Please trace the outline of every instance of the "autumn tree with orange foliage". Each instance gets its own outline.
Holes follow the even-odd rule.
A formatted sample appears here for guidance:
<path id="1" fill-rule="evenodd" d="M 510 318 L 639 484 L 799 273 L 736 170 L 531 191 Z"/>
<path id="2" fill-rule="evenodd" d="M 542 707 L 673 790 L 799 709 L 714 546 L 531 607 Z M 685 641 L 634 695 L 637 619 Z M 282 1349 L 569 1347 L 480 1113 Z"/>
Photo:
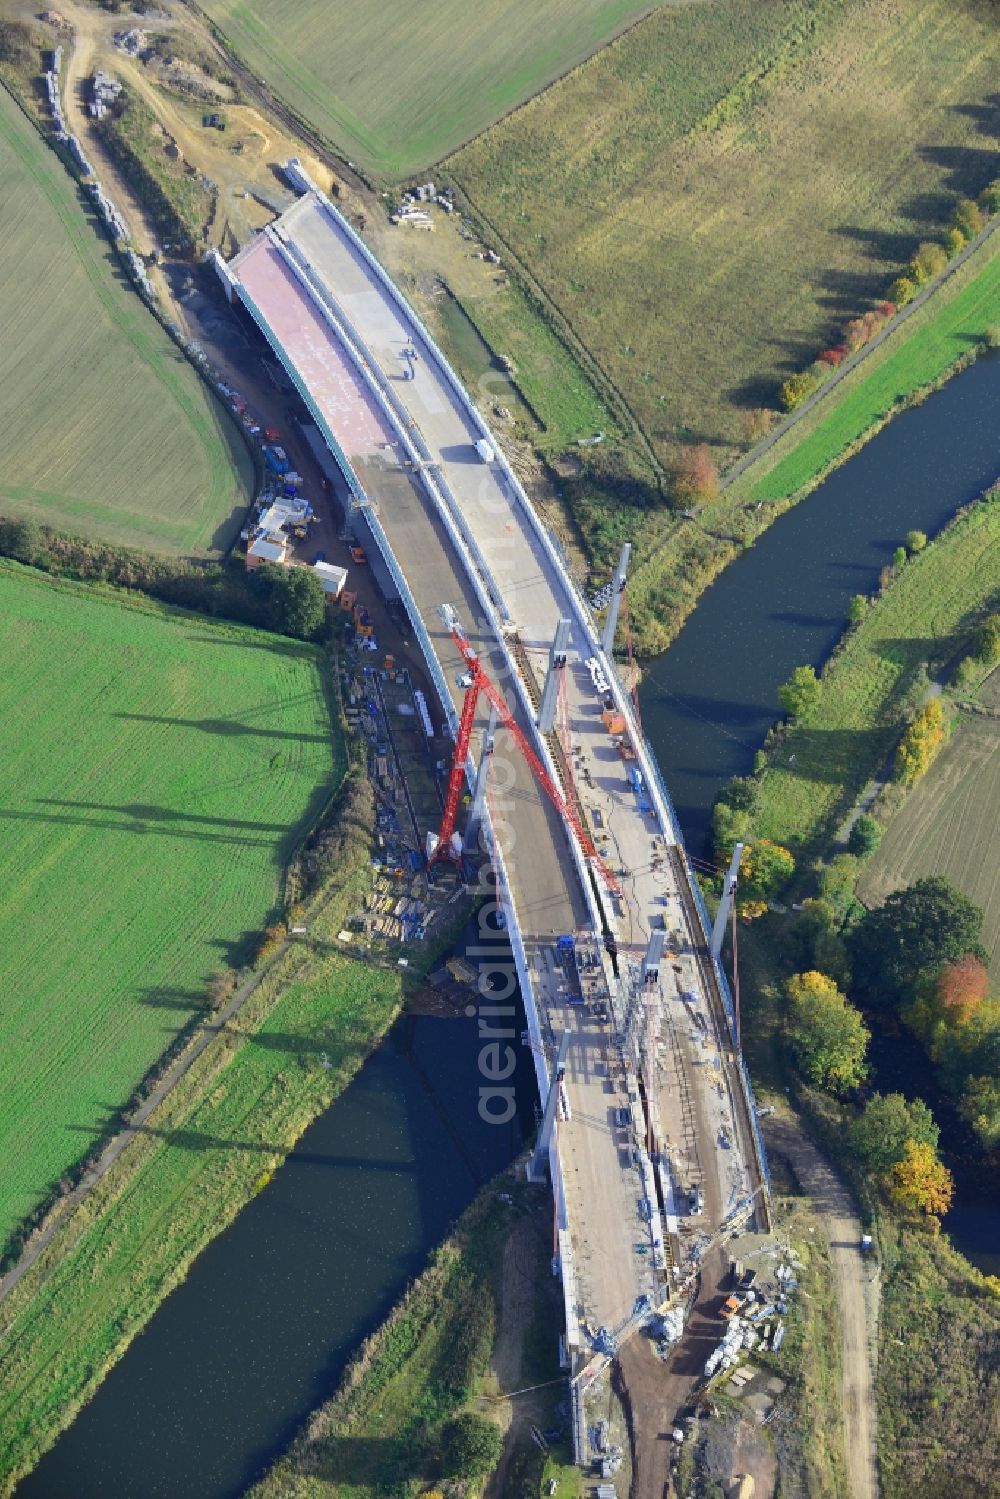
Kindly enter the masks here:
<path id="1" fill-rule="evenodd" d="M 681 503 L 688 506 L 708 503 L 718 498 L 720 490 L 718 471 L 707 444 L 703 442 L 684 449 L 677 462 L 674 481 L 675 494 Z"/>
<path id="2" fill-rule="evenodd" d="M 908 1140 L 905 1145 L 903 1158 L 894 1165 L 889 1173 L 890 1191 L 894 1201 L 905 1211 L 937 1218 L 946 1213 L 951 1205 L 954 1188 L 951 1174 L 938 1158 L 932 1146 L 924 1142 Z"/>
<path id="3" fill-rule="evenodd" d="M 943 966 L 937 982 L 937 997 L 945 1016 L 960 1026 L 968 1024 L 974 1012 L 987 997 L 989 990 L 989 973 L 983 962 L 973 955 L 967 955 Z"/>

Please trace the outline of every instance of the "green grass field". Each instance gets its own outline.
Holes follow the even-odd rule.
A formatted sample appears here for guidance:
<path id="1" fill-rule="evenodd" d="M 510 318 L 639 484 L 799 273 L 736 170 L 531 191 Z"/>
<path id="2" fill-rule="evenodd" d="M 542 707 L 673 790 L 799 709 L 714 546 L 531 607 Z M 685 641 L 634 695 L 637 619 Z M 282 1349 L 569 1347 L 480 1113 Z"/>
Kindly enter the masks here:
<path id="1" fill-rule="evenodd" d="M 0 1153 L 7 1164 L 0 1185 L 0 1242 L 69 1166 L 88 1151 L 104 1124 L 178 1032 L 205 1003 L 205 983 L 212 970 L 241 958 L 274 907 L 284 866 L 304 825 L 317 813 L 344 764 L 339 732 L 330 725 L 317 652 L 246 629 L 227 628 L 98 594 L 0 563 L 0 625 L 5 667 L 0 686 L 5 752 L 0 848 L 0 927 L 4 934 L 4 1001 L 0 1058 Z"/>
<path id="2" fill-rule="evenodd" d="M 742 409 L 775 402 L 779 379 L 810 362 L 843 323 L 881 295 L 920 239 L 939 231 L 959 192 L 978 192 L 995 174 L 996 77 L 1000 63 L 1000 29 L 988 0 L 913 0 L 902 9 L 887 0 L 716 0 L 656 13 L 445 163 L 494 234 L 528 267 L 628 402 L 661 458 L 669 460 L 680 443 L 707 439 L 724 465 L 740 448 Z"/>
<path id="3" fill-rule="evenodd" d="M 857 892 L 866 905 L 880 904 L 890 892 L 928 875 L 943 875 L 983 908 L 985 915 L 983 940 L 995 969 L 1000 951 L 1000 866 L 994 854 L 995 832 L 1000 815 L 1000 720 L 963 714 L 946 747 L 892 818 L 877 852 L 865 867 Z"/>
<path id="4" fill-rule="evenodd" d="M 406 980 L 400 969 L 353 962 L 336 951 L 335 935 L 369 884 L 374 811 L 368 782 L 352 780 L 338 815 L 339 856 L 334 876 L 306 914 L 316 944 L 296 943 L 275 961 L 236 1018 L 209 1045 L 0 1306 L 0 1494 L 7 1495 L 73 1417 L 167 1293 L 182 1280 L 191 1261 L 260 1189 L 308 1124 L 342 1091 L 400 1008 Z"/>
<path id="5" fill-rule="evenodd" d="M 382 5 L 361 7 L 347 0 L 202 0 L 202 8 L 231 42 L 237 54 L 295 110 L 366 171 L 395 180 L 431 165 L 588 55 L 658 0 L 515 0 L 494 0 L 490 6 L 470 7 L 459 0 L 424 0 L 417 13 L 407 0 L 383 0 Z"/>
<path id="6" fill-rule="evenodd" d="M 5 438 L 0 482 L 0 512 L 33 514 L 59 529 L 168 552 L 209 552 L 229 546 L 253 490 L 252 465 L 236 428 L 135 293 L 69 175 L 8 96 L 0 88 L 0 164 L 5 188 L 0 205 L 0 318 L 4 327 L 0 364 L 0 426 Z"/>
<path id="7" fill-rule="evenodd" d="M 956 653 L 966 621 L 996 594 L 1000 577 L 1000 493 L 994 491 L 991 497 L 977 504 L 907 565 L 824 672 L 821 702 L 773 748 L 761 777 L 755 821 L 757 834 L 789 845 L 800 859 L 820 851 L 839 818 L 848 812 L 866 783 L 881 769 L 901 731 L 900 709 L 922 663 L 945 662 Z"/>
<path id="8" fill-rule="evenodd" d="M 844 393 L 835 393 L 827 411 L 803 419 L 800 432 L 788 434 L 796 446 L 751 486 L 750 499 L 785 498 L 808 484 L 911 393 L 931 385 L 980 343 L 986 329 L 1000 320 L 1000 236 L 996 235 L 954 275 L 954 287 L 947 283 L 901 328 L 899 337 L 890 339 L 884 349 L 874 351 L 852 378 L 844 380 Z"/>

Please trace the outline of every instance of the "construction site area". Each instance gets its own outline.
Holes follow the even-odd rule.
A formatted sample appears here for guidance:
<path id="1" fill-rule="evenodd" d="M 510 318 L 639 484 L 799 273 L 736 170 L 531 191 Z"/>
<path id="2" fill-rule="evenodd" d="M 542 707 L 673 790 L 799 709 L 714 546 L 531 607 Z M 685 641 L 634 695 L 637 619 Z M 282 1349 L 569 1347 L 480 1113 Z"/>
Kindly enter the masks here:
<path id="1" fill-rule="evenodd" d="M 301 507 L 280 524 L 290 559 L 344 571 L 330 606 L 343 606 L 353 659 L 347 714 L 350 729 L 364 738 L 378 804 L 379 862 L 371 899 L 340 937 L 352 945 L 419 942 L 452 899 L 488 872 L 516 967 L 539 1088 L 540 1127 L 532 1174 L 553 1184 L 553 1247 L 566 1307 L 562 1357 L 570 1381 L 574 1459 L 613 1483 L 621 1456 L 601 1448 L 600 1426 L 613 1367 L 619 1370 L 636 1424 L 666 1435 L 655 1465 L 667 1472 L 674 1418 L 705 1380 L 729 1374 L 757 1343 L 780 1344 L 781 1309 L 734 1282 L 729 1240 L 748 1229 L 767 1237 L 771 1224 L 765 1157 L 738 1037 L 738 1018 L 718 958 L 729 901 L 711 930 L 665 792 L 612 659 L 611 646 L 627 585 L 628 547 L 611 588 L 603 631 L 567 572 L 557 545 L 538 520 L 500 447 L 424 328 L 357 236 L 296 161 L 286 169 L 299 200 L 231 261 L 213 260 L 231 305 L 256 327 L 284 377 L 287 421 L 259 435 L 280 453 L 263 507 L 247 529 L 248 553 L 268 531 L 276 502 Z M 443 979 L 444 985 L 481 983 L 474 966 Z"/>

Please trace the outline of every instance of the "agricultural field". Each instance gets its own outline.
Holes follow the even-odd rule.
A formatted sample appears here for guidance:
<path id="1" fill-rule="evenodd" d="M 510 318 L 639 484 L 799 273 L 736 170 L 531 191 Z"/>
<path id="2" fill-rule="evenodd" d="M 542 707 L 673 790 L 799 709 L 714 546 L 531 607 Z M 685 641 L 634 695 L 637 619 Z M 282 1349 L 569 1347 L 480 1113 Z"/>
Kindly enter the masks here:
<path id="1" fill-rule="evenodd" d="M 988 0 L 914 0 L 902 8 L 886 0 L 714 0 L 705 4 L 659 10 L 445 163 L 502 254 L 506 248 L 527 268 L 630 407 L 661 461 L 668 465 L 682 444 L 705 439 L 723 467 L 743 445 L 746 408 L 775 405 L 780 380 L 809 363 L 844 323 L 881 296 L 920 240 L 940 232 L 958 195 L 978 193 L 995 175 L 1000 29 Z"/>
<path id="2" fill-rule="evenodd" d="M 0 206 L 0 317 L 5 331 L 0 359 L 0 425 L 4 433 L 4 460 L 0 477 L 0 514 L 32 514 L 57 529 L 173 553 L 210 553 L 227 548 L 236 533 L 253 490 L 253 465 L 237 429 L 132 289 L 112 249 L 94 222 L 76 185 L 4 90 L 0 90 L 0 163 L 5 189 Z"/>
<path id="3" fill-rule="evenodd" d="M 496 0 L 489 6 L 470 7 L 459 0 L 424 0 L 417 14 L 407 0 L 386 0 L 379 6 L 359 7 L 350 0 L 202 0 L 202 10 L 218 27 L 244 62 L 267 82 L 284 101 L 365 171 L 386 179 L 399 179 L 433 164 L 599 48 L 625 26 L 654 7 L 658 0 L 536 0 Z"/>
<path id="4" fill-rule="evenodd" d="M 91 1144 L 179 1030 L 206 1006 L 206 983 L 213 970 L 245 960 L 279 896 L 282 872 L 304 828 L 317 814 L 343 768 L 343 745 L 330 720 L 316 651 L 248 629 L 227 628 L 54 580 L 10 564 L 0 564 L 0 628 L 5 666 L 0 691 L 6 748 L 0 855 L 0 923 L 6 935 L 0 1085 L 0 1153 L 7 1164 L 0 1187 L 0 1243 Z"/>
<path id="5" fill-rule="evenodd" d="M 979 717 L 963 712 L 945 748 L 890 821 L 878 851 L 865 867 L 857 892 L 866 905 L 879 905 L 891 891 L 928 875 L 943 875 L 984 909 L 984 944 L 991 955 L 994 972 L 1000 955 L 1000 867 L 995 856 L 995 833 L 1000 817 L 1000 717 Z M 990 685 L 995 708 L 1000 709 L 1000 672 L 995 671 Z"/>

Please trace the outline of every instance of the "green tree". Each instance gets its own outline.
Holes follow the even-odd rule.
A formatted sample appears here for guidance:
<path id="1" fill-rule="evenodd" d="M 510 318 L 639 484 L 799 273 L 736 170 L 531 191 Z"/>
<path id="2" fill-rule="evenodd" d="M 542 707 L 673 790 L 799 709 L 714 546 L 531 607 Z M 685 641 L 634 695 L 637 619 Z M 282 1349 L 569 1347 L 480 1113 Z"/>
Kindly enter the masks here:
<path id="1" fill-rule="evenodd" d="M 953 258 L 963 249 L 966 242 L 965 237 L 957 227 L 953 226 L 945 232 L 943 243 L 946 253 L 949 259 Z"/>
<path id="2" fill-rule="evenodd" d="M 972 239 L 981 232 L 984 222 L 982 210 L 976 202 L 968 198 L 960 201 L 953 212 L 952 219 L 953 226 L 959 230 L 966 240 Z"/>
<path id="3" fill-rule="evenodd" d="M 919 530 L 914 529 L 907 532 L 905 539 L 905 546 L 910 555 L 914 555 L 924 549 L 927 544 L 927 537 L 925 533 Z"/>
<path id="4" fill-rule="evenodd" d="M 768 839 L 757 839 L 752 842 L 744 853 L 741 868 L 741 877 L 752 885 L 755 892 L 765 899 L 777 894 L 788 882 L 794 872 L 794 859 L 788 849 Z"/>
<path id="5" fill-rule="evenodd" d="M 983 1149 L 990 1153 L 1000 1145 L 1000 1079 L 994 1076 L 974 1076 L 967 1079 L 959 1105 L 960 1112 L 976 1134 Z"/>
<path id="6" fill-rule="evenodd" d="M 899 546 L 894 550 L 893 557 L 893 566 L 897 569 L 903 568 L 907 560 L 907 552 L 904 546 Z"/>
<path id="7" fill-rule="evenodd" d="M 448 1422 L 443 1434 L 441 1459 L 444 1472 L 447 1477 L 471 1480 L 484 1478 L 493 1471 L 499 1461 L 503 1447 L 503 1437 L 498 1425 L 474 1412 L 463 1412 Z"/>
<path id="8" fill-rule="evenodd" d="M 916 282 L 910 276 L 904 275 L 896 279 L 889 288 L 888 298 L 897 308 L 904 306 L 914 299 L 918 289 Z"/>
<path id="9" fill-rule="evenodd" d="M 947 255 L 943 246 L 939 243 L 927 241 L 920 245 L 910 265 L 910 274 L 919 286 L 936 277 L 947 266 Z"/>
<path id="10" fill-rule="evenodd" d="M 802 903 L 802 908 L 788 928 L 785 947 L 788 960 L 799 971 L 815 969 L 830 977 L 840 986 L 848 984 L 849 972 L 844 941 L 836 927 L 834 910 L 826 900 L 812 898 Z"/>
<path id="11" fill-rule="evenodd" d="M 819 376 L 810 369 L 790 376 L 783 382 L 780 392 L 781 402 L 786 411 L 792 411 L 798 408 L 812 395 L 819 385 Z"/>
<path id="12" fill-rule="evenodd" d="M 856 594 L 850 599 L 848 607 L 848 620 L 853 625 L 859 625 L 867 614 L 869 607 L 869 598 L 863 594 Z"/>
<path id="13" fill-rule="evenodd" d="M 838 920 L 843 921 L 855 900 L 855 889 L 860 871 L 859 859 L 852 852 L 837 855 L 827 863 L 820 866 L 817 872 L 817 883 L 820 897 L 829 904 Z"/>
<path id="14" fill-rule="evenodd" d="M 848 840 L 848 850 L 858 858 L 866 858 L 876 851 L 880 844 L 882 833 L 881 827 L 875 818 L 868 814 L 862 814 L 853 825 Z"/>
<path id="15" fill-rule="evenodd" d="M 976 642 L 976 652 L 980 661 L 987 666 L 1000 662 L 1000 613 L 993 613 L 983 624 L 977 633 Z"/>
<path id="16" fill-rule="evenodd" d="M 904 1158 L 906 1142 L 910 1140 L 928 1145 L 936 1151 L 940 1132 L 931 1112 L 922 1099 L 908 1100 L 898 1092 L 883 1096 L 875 1092 L 867 1103 L 863 1112 L 849 1127 L 848 1142 L 850 1148 L 870 1172 L 882 1176 L 887 1175 L 893 1166 Z"/>
<path id="17" fill-rule="evenodd" d="M 864 914 L 849 934 L 848 946 L 856 988 L 870 1005 L 896 1005 L 905 997 L 919 974 L 970 953 L 982 957 L 981 938 L 983 911 L 942 877 L 931 876 L 890 894 L 882 905 Z"/>
<path id="18" fill-rule="evenodd" d="M 45 534 L 38 522 L 31 518 L 0 518 L 0 554 L 28 564 L 35 564 L 45 553 Z"/>
<path id="19" fill-rule="evenodd" d="M 252 576 L 259 589 L 266 594 L 269 624 L 277 631 L 298 639 L 313 640 L 319 635 L 326 618 L 325 597 L 321 581 L 313 569 L 306 567 L 282 567 L 263 565 Z"/>
<path id="20" fill-rule="evenodd" d="M 789 715 L 798 719 L 818 704 L 823 690 L 815 670 L 811 665 L 804 665 L 796 668 L 786 683 L 779 687 L 777 695 L 780 706 Z"/>
<path id="21" fill-rule="evenodd" d="M 736 842 L 747 842 L 751 836 L 752 828 L 752 819 L 749 811 L 731 806 L 728 802 L 720 800 L 713 805 L 712 818 L 713 848 L 718 865 L 728 865 Z"/>
<path id="22" fill-rule="evenodd" d="M 791 1043 L 799 1065 L 809 1080 L 817 1085 L 838 1093 L 857 1087 L 866 1075 L 865 1057 L 870 1036 L 860 1014 L 847 1000 L 831 978 L 815 970 L 793 976 L 788 982 Z"/>

